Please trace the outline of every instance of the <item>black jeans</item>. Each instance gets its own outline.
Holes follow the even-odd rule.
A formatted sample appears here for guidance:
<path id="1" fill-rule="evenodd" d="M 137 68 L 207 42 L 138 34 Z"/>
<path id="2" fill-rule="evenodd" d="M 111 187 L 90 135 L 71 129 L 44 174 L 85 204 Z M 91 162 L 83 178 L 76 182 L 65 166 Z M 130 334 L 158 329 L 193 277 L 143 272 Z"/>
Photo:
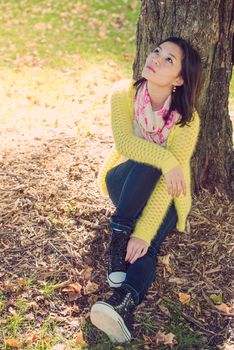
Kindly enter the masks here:
<path id="1" fill-rule="evenodd" d="M 132 160 L 129 160 L 111 169 L 106 176 L 106 183 L 109 195 L 116 208 L 115 212 L 111 217 L 110 227 L 124 230 L 131 234 L 133 231 L 137 220 L 140 216 L 157 182 L 162 174 L 160 170 L 144 163 L 139 163 Z M 132 290 L 136 304 L 140 304 L 144 298 L 145 295 L 155 279 L 156 275 L 156 258 L 161 244 L 165 238 L 175 227 L 178 219 L 176 210 L 173 201 L 172 201 L 165 218 L 152 241 L 146 254 L 128 266 L 126 278 L 123 284 Z"/>

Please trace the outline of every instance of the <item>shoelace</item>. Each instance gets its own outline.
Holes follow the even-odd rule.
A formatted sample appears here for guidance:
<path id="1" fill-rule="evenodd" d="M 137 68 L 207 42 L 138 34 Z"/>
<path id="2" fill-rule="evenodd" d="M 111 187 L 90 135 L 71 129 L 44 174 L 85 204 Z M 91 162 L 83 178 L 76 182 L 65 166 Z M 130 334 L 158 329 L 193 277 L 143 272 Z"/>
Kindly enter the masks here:
<path id="1" fill-rule="evenodd" d="M 135 308 L 135 304 L 133 300 L 133 298 L 130 291 L 125 288 L 121 288 L 117 289 L 113 294 L 108 300 L 108 301 L 122 317 L 123 318 L 125 323 L 129 330 L 132 330 L 132 326 L 134 317 L 133 312 Z"/>
<path id="2" fill-rule="evenodd" d="M 122 308 L 129 303 L 134 305 L 134 303 L 132 297 L 131 292 L 125 288 L 118 288 L 109 299 L 109 301 L 113 306 L 117 306 L 121 309 Z"/>
<path id="3" fill-rule="evenodd" d="M 110 250 L 111 255 L 112 259 L 111 258 L 112 269 L 116 270 L 118 269 L 125 268 L 127 263 L 126 263 L 124 259 L 125 259 L 127 245 L 128 239 L 129 241 L 129 236 L 126 234 L 121 233 L 117 234 L 116 233 L 114 234 L 113 235 Z"/>
<path id="4" fill-rule="evenodd" d="M 123 248 L 125 248 L 129 239 L 129 237 L 126 233 L 120 232 L 122 233 L 114 233 L 112 237 L 111 247 L 111 251 L 115 250 L 115 252 L 121 252 Z"/>

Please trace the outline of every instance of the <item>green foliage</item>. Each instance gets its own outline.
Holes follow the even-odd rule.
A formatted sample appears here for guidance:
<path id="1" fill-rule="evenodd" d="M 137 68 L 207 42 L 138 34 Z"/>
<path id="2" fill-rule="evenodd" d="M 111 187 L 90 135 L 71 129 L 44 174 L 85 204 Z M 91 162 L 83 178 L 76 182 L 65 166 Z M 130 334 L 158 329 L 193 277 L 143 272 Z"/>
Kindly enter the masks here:
<path id="1" fill-rule="evenodd" d="M 53 281 L 48 281 L 43 284 L 40 288 L 41 291 L 44 296 L 47 297 L 53 296 L 55 293 L 55 285 L 57 284 L 56 280 L 51 280 Z"/>
<path id="2" fill-rule="evenodd" d="M 136 24 L 140 8 L 138 0 L 130 1 L 119 0 L 117 1 L 95 1 L 95 0 L 88 2 L 84 0 L 76 1 L 75 0 L 69 1 L 63 0 L 58 2 L 54 0 L 49 2 L 45 0 L 34 1 L 32 0 L 25 0 L 18 2 L 1 2 L 0 7 L 0 12 L 5 14 L 0 18 L 0 45 L 4 54 L 1 64 L 13 64 L 22 57 L 24 62 L 35 64 L 37 60 L 43 60 L 43 63 L 51 67 L 59 67 L 72 64 L 73 66 L 77 60 L 84 58 L 95 63 L 101 60 L 111 59 L 125 64 L 130 54 L 132 60 L 135 46 L 135 36 Z"/>
<path id="3" fill-rule="evenodd" d="M 169 300 L 165 300 L 165 305 L 168 309 L 172 317 L 171 322 L 165 328 L 165 333 L 173 333 L 177 338 L 177 344 L 172 348 L 175 350 L 203 349 L 205 344 L 205 340 L 198 334 L 200 333 L 195 332 L 191 329 L 190 325 L 185 319 L 182 314 L 182 308 L 181 304 L 176 303 Z"/>

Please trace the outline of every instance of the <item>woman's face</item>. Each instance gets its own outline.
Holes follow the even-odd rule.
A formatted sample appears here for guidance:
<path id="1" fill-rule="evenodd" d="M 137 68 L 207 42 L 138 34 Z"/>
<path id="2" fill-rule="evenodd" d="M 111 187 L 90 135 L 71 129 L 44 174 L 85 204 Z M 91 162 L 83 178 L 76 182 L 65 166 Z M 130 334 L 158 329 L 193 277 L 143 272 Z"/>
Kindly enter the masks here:
<path id="1" fill-rule="evenodd" d="M 171 42 L 165 42 L 160 45 L 152 52 L 148 56 L 142 71 L 142 77 L 155 84 L 163 87 L 167 86 L 171 87 L 175 85 L 178 86 L 183 84 L 183 80 L 180 74 L 181 69 L 182 65 L 183 52 L 179 46 Z"/>

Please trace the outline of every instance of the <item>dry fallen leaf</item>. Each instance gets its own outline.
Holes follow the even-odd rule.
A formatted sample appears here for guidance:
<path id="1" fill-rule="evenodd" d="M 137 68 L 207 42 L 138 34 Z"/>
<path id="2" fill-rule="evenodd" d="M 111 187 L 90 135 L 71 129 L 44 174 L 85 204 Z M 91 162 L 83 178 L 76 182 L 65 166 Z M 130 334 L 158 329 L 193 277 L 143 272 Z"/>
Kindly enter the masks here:
<path id="1" fill-rule="evenodd" d="M 62 292 L 67 294 L 67 300 L 69 301 L 73 301 L 81 297 L 81 293 L 82 287 L 79 283 L 71 283 L 66 287 L 62 289 Z"/>
<path id="2" fill-rule="evenodd" d="M 25 279 L 21 278 L 17 279 L 17 281 L 18 285 L 22 288 L 26 286 L 27 282 Z"/>
<path id="3" fill-rule="evenodd" d="M 130 6 L 132 10 L 136 10 L 139 6 L 139 2 L 136 0 L 132 0 Z"/>
<path id="4" fill-rule="evenodd" d="M 164 344 L 165 345 L 175 345 L 177 343 L 175 335 L 173 333 L 169 333 L 167 334 L 160 331 L 159 330 L 154 339 L 155 339 L 156 345 Z"/>
<path id="5" fill-rule="evenodd" d="M 55 344 L 52 348 L 52 350 L 66 350 L 67 348 L 65 344 L 57 343 L 59 344 Z"/>
<path id="6" fill-rule="evenodd" d="M 24 315 L 24 319 L 28 321 L 31 321 L 35 319 L 34 315 L 31 311 L 31 313 Z"/>
<path id="7" fill-rule="evenodd" d="M 159 256 L 159 262 L 160 262 L 164 265 L 165 265 L 166 270 L 170 273 L 172 272 L 172 269 L 170 265 L 170 258 L 171 254 L 168 254 L 164 256 Z"/>
<path id="8" fill-rule="evenodd" d="M 19 346 L 19 344 L 17 340 L 12 338 L 7 339 L 5 341 L 5 345 L 9 346 L 13 348 L 18 348 Z"/>
<path id="9" fill-rule="evenodd" d="M 222 305 L 215 305 L 215 306 L 218 310 L 227 314 L 230 314 L 231 312 L 231 307 L 230 307 L 224 303 L 220 304 Z"/>
<path id="10" fill-rule="evenodd" d="M 98 34 L 99 38 L 105 39 L 107 36 L 107 27 L 104 25 L 102 25 L 99 30 L 99 33 Z"/>
<path id="11" fill-rule="evenodd" d="M 71 308 L 72 310 L 73 311 L 71 312 L 80 313 L 80 309 L 78 305 L 75 304 L 71 306 L 73 307 Z"/>
<path id="12" fill-rule="evenodd" d="M 179 293 L 179 298 L 180 302 L 184 304 L 189 303 L 189 302 L 191 298 L 192 297 L 188 294 L 184 293 Z"/>
<path id="13" fill-rule="evenodd" d="M 181 284 L 185 284 L 186 282 L 186 278 L 184 278 L 172 277 L 168 279 L 168 282 L 172 283 Z"/>
<path id="14" fill-rule="evenodd" d="M 15 309 L 11 307 L 10 306 L 8 310 L 11 315 L 16 315 L 17 313 Z"/>
<path id="15" fill-rule="evenodd" d="M 75 342 L 76 342 L 77 345 L 84 345 L 86 344 L 84 339 L 82 330 L 80 330 L 77 335 L 76 338 Z"/>
<path id="16" fill-rule="evenodd" d="M 95 294 L 91 294 L 90 296 L 89 294 L 88 301 L 89 305 L 91 305 L 95 303 L 99 298 L 99 296 Z"/>
<path id="17" fill-rule="evenodd" d="M 70 284 L 66 287 L 62 289 L 63 292 L 67 292 L 71 291 L 73 292 L 80 293 L 80 292 L 82 288 L 82 286 L 78 283 L 72 283 Z"/>
<path id="18" fill-rule="evenodd" d="M 35 342 L 37 339 L 38 341 L 38 335 L 35 333 L 29 333 L 25 335 L 25 341 L 27 344 L 31 344 Z"/>
<path id="19" fill-rule="evenodd" d="M 91 273 L 92 275 L 93 268 L 88 266 L 88 267 L 83 270 L 81 274 L 81 275 L 85 280 L 89 280 L 91 277 Z"/>
<path id="20" fill-rule="evenodd" d="M 158 304 L 158 306 L 161 311 L 162 312 L 166 315 L 170 317 L 171 316 L 170 312 L 167 307 L 166 307 L 162 304 Z"/>
<path id="21" fill-rule="evenodd" d="M 88 281 L 88 282 L 85 288 L 84 289 L 84 294 L 89 294 L 93 293 L 98 290 L 99 286 L 98 284 L 94 282 Z"/>

